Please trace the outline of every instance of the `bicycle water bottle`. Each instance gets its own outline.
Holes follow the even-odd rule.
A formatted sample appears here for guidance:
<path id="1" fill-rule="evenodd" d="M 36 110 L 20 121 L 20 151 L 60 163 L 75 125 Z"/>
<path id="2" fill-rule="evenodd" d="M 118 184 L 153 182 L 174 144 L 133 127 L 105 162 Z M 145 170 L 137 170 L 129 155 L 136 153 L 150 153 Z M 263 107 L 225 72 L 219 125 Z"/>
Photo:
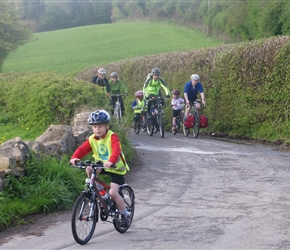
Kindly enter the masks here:
<path id="1" fill-rule="evenodd" d="M 106 193 L 106 189 L 105 191 L 104 189 L 100 191 L 100 193 L 107 207 L 109 207 L 110 203 L 110 198 L 107 192 Z"/>

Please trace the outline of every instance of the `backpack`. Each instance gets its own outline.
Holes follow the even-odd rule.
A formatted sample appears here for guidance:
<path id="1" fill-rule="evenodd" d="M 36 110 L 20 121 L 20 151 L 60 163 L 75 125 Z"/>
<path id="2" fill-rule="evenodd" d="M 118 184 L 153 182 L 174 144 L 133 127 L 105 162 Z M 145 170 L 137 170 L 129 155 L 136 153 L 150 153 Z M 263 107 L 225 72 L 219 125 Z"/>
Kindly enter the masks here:
<path id="1" fill-rule="evenodd" d="M 194 124 L 194 116 L 191 114 L 190 113 L 184 122 L 185 129 L 186 128 L 192 128 Z"/>
<path id="2" fill-rule="evenodd" d="M 200 128 L 207 128 L 208 126 L 208 117 L 203 115 L 200 115 Z"/>

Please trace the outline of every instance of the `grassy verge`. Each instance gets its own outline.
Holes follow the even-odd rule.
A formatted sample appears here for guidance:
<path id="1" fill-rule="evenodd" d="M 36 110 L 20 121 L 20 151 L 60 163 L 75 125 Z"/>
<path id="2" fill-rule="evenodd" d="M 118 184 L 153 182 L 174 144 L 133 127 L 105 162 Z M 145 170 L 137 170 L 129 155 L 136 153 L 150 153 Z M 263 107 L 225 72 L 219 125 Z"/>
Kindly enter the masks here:
<path id="1" fill-rule="evenodd" d="M 11 174 L 6 180 L 8 182 L 4 191 L 0 193 L 0 202 L 1 206 L 0 215 L 0 230 L 17 223 L 22 222 L 23 216 L 43 211 L 45 213 L 46 213 L 56 210 L 61 210 L 69 208 L 72 206 L 75 199 L 79 194 L 83 186 L 85 173 L 80 171 L 79 169 L 73 169 L 69 167 L 69 157 L 64 157 L 59 163 L 55 158 L 47 157 L 37 157 L 32 155 L 31 160 L 27 162 L 26 171 L 26 176 L 18 178 Z"/>

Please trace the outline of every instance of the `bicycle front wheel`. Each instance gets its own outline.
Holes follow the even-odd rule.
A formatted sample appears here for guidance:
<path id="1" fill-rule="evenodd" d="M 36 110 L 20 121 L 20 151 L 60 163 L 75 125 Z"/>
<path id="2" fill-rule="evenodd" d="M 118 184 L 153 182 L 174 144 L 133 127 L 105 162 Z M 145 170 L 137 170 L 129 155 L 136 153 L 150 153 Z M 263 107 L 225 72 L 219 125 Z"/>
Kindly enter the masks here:
<path id="1" fill-rule="evenodd" d="M 195 111 L 194 114 L 194 120 L 193 131 L 193 135 L 196 139 L 198 137 L 200 128 L 200 117 L 198 111 Z"/>
<path id="2" fill-rule="evenodd" d="M 88 193 L 87 193 L 80 195 L 76 202 L 74 206 L 73 211 L 71 223 L 72 231 L 73 236 L 76 242 L 82 245 L 86 244 L 92 237 L 93 236 L 97 221 L 98 221 L 98 206 L 96 201 L 92 202 L 92 195 Z"/>
<path id="3" fill-rule="evenodd" d="M 142 132 L 146 132 L 147 128 L 146 129 L 146 125 L 143 121 L 141 124 L 141 128 Z"/>
<path id="4" fill-rule="evenodd" d="M 117 118 L 119 122 L 120 123 L 122 116 L 121 108 L 119 105 L 116 111 L 117 111 Z"/>
<path id="5" fill-rule="evenodd" d="M 155 120 L 153 117 L 148 121 L 147 122 L 147 132 L 151 137 L 153 135 L 154 131 L 155 124 Z"/>
<path id="6" fill-rule="evenodd" d="M 186 128 L 183 124 L 183 132 L 186 137 L 188 136 L 190 132 L 190 128 Z"/>
<path id="7" fill-rule="evenodd" d="M 140 126 L 140 121 L 135 121 L 134 126 L 134 130 L 136 134 L 139 134 L 141 125 Z"/>
<path id="8" fill-rule="evenodd" d="M 132 223 L 134 215 L 135 207 L 135 198 L 134 193 L 132 189 L 129 185 L 125 184 L 121 186 L 119 190 L 119 193 L 123 199 L 126 205 L 126 208 L 130 216 L 130 221 L 129 225 L 125 227 L 121 225 L 121 217 L 120 213 L 116 213 L 114 218 L 113 221 L 114 226 L 117 232 L 118 231 L 120 233 L 125 233 L 129 228 Z"/>
<path id="9" fill-rule="evenodd" d="M 162 113 L 159 113 L 158 118 L 158 124 L 161 137 L 162 138 L 164 138 L 164 118 Z"/>
<path id="10" fill-rule="evenodd" d="M 181 123 L 178 116 L 177 118 L 176 116 L 176 127 L 174 130 L 172 127 L 172 131 L 173 135 L 176 135 L 179 130 L 180 126 L 180 122 Z"/>

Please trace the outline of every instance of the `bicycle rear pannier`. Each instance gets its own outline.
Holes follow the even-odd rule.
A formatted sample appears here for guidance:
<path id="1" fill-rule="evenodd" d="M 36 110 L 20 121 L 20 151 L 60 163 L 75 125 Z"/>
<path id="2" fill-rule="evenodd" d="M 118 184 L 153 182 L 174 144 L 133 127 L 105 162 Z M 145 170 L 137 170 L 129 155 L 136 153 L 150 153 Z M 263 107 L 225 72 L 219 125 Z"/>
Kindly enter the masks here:
<path id="1" fill-rule="evenodd" d="M 207 128 L 208 126 L 208 117 L 203 115 L 200 115 L 200 128 Z"/>
<path id="2" fill-rule="evenodd" d="M 191 114 L 190 113 L 184 122 L 185 129 L 186 128 L 193 128 L 194 124 L 193 126 L 194 122 L 194 116 Z"/>

